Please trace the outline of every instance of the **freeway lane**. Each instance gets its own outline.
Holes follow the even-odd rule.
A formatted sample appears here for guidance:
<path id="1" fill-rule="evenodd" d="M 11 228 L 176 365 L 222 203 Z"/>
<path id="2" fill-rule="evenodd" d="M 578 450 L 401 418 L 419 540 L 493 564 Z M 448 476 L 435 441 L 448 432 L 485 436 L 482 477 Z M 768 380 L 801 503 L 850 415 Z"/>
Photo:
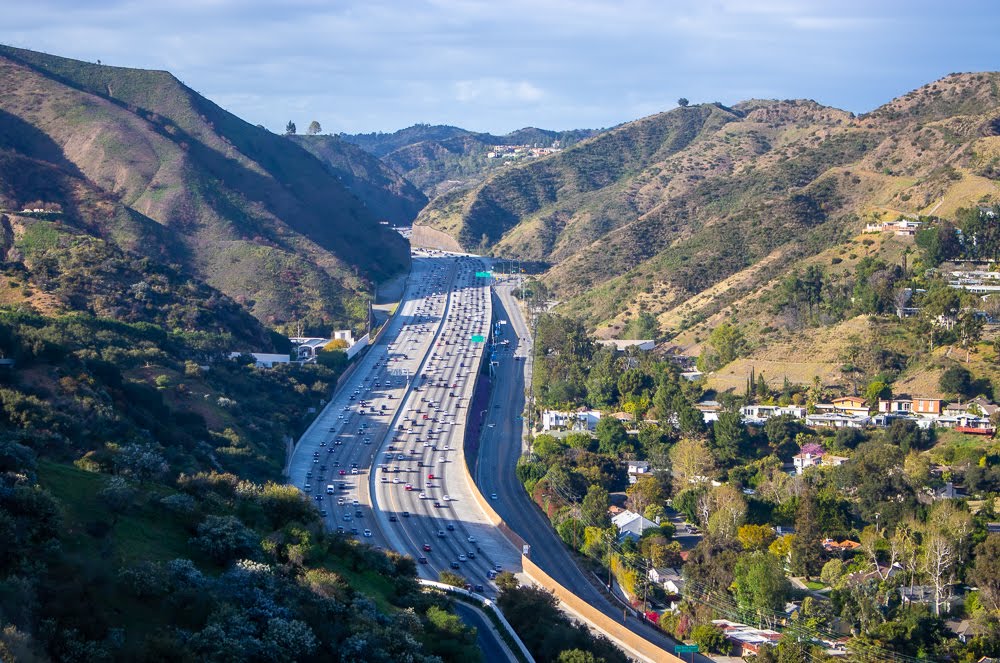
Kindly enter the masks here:
<path id="1" fill-rule="evenodd" d="M 441 570 L 454 568 L 487 595 L 496 595 L 489 581 L 497 569 L 520 571 L 520 558 L 503 536 L 492 527 L 474 499 L 462 456 L 465 416 L 485 344 L 471 341 L 474 336 L 489 334 L 491 310 L 488 280 L 474 276 L 484 265 L 470 256 L 415 251 L 411 275 L 398 311 L 376 345 L 371 346 L 349 378 L 300 439 L 288 462 L 289 481 L 314 497 L 328 529 L 363 538 L 368 543 L 426 559 L 418 568 L 422 576 L 436 580 Z"/>
<path id="2" fill-rule="evenodd" d="M 530 364 L 531 350 L 530 332 L 512 295 L 513 284 L 501 283 L 494 288 L 496 317 L 508 319 L 511 330 L 504 332 L 510 342 L 511 354 L 525 359 L 503 358 L 497 368 L 489 409 L 474 469 L 474 476 L 483 494 L 498 493 L 494 507 L 508 525 L 531 546 L 531 559 L 557 582 L 606 615 L 621 622 L 623 614 L 622 607 L 606 598 L 581 571 L 541 510 L 533 503 L 516 477 L 515 468 L 521 452 L 525 432 L 522 421 L 517 419 L 524 410 L 525 390 L 525 364 Z M 638 619 L 630 617 L 624 623 L 631 630 L 671 653 L 676 642 L 657 629 Z"/>

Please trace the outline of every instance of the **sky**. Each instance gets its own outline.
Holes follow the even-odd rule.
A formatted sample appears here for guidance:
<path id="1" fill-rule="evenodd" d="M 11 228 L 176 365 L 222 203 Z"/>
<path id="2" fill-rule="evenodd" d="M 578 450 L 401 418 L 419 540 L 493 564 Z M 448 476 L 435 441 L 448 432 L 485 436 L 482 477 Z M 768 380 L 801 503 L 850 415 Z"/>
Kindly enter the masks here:
<path id="1" fill-rule="evenodd" d="M 749 98 L 804 98 L 863 114 L 910 90 L 952 72 L 1000 70 L 1000 42 L 993 33 L 1000 22 L 1000 4 L 994 0 L 835 0 L 338 0 L 33 0 L 4 6 L 0 43 L 110 65 L 169 70 L 188 86 L 246 120 L 280 133 L 290 119 L 302 130 L 315 119 L 325 133 L 391 131 L 417 123 L 450 124 L 478 131 L 505 132 L 527 126 L 555 129 L 608 127 L 675 107 L 679 98 L 730 105 Z"/>

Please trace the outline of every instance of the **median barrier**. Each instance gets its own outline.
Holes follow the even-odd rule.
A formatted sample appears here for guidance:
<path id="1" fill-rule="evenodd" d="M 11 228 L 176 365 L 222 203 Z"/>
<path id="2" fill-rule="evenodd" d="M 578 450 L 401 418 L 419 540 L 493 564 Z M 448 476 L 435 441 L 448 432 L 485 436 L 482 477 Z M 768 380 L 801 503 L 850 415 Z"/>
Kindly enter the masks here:
<path id="1" fill-rule="evenodd" d="M 629 653 L 645 661 L 658 662 L 664 661 L 686 663 L 681 659 L 631 631 L 622 624 L 604 614 L 555 581 L 526 556 L 522 556 L 522 568 L 525 575 L 537 584 L 550 591 L 573 612 L 586 622 L 606 635 Z"/>

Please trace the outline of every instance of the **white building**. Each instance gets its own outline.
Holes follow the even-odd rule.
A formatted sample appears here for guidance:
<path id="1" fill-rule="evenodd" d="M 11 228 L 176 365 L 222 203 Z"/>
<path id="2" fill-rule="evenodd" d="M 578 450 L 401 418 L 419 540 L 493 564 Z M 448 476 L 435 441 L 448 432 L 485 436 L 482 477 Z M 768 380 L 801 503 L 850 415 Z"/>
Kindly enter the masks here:
<path id="1" fill-rule="evenodd" d="M 231 352 L 228 358 L 234 359 L 247 354 L 252 355 L 255 360 L 255 366 L 258 368 L 272 368 L 276 364 L 283 364 L 290 363 L 290 355 L 284 354 L 254 353 L 249 353 Z"/>
<path id="2" fill-rule="evenodd" d="M 648 461 L 626 461 L 629 484 L 635 484 L 638 478 L 647 474 L 650 472 L 650 466 Z"/>
<path id="3" fill-rule="evenodd" d="M 565 429 L 594 431 L 602 413 L 596 410 L 581 409 L 573 412 L 546 410 L 542 412 L 541 421 L 543 431 L 558 430 Z"/>
<path id="4" fill-rule="evenodd" d="M 646 530 L 658 527 L 657 523 L 651 521 L 640 515 L 628 510 L 625 510 L 612 518 L 612 522 L 617 529 L 619 534 L 618 539 L 620 541 L 626 538 L 631 538 L 638 540 Z"/>
<path id="5" fill-rule="evenodd" d="M 740 411 L 741 417 L 744 423 L 761 423 L 773 417 L 777 417 L 789 415 L 799 419 L 805 418 L 807 412 L 806 408 L 797 406 L 757 405 L 748 405 L 742 407 Z"/>

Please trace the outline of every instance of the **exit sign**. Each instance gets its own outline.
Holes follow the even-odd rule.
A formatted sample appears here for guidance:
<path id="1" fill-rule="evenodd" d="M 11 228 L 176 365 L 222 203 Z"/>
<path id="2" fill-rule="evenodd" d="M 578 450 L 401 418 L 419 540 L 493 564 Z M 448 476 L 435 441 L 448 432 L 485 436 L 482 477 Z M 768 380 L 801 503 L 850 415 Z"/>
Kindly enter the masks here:
<path id="1" fill-rule="evenodd" d="M 477 271 L 475 274 L 476 277 L 483 278 L 491 278 L 493 274 L 489 271 Z"/>
<path id="2" fill-rule="evenodd" d="M 470 340 L 474 343 L 483 343 L 485 340 L 485 336 L 481 335 L 473 335 Z"/>

